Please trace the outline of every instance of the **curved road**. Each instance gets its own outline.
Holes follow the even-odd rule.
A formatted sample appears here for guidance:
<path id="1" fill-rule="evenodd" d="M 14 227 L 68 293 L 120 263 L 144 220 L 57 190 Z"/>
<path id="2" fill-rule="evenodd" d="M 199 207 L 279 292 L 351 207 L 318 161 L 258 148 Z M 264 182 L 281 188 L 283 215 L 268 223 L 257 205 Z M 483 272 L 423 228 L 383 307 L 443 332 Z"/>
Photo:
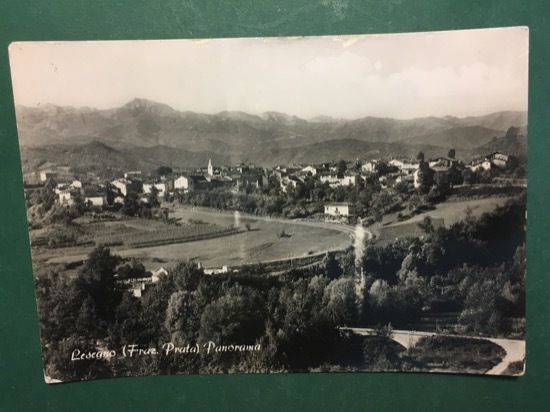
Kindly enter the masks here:
<path id="1" fill-rule="evenodd" d="M 525 357 L 525 341 L 519 340 L 480 337 L 476 337 L 464 335 L 439 335 L 444 336 L 464 338 L 471 338 L 488 340 L 498 345 L 504 349 L 506 353 L 502 361 L 484 374 L 490 375 L 501 375 L 512 362 L 524 361 Z M 392 339 L 403 346 L 407 348 L 415 345 L 420 338 L 427 336 L 434 336 L 438 333 L 401 330 L 394 330 Z M 375 335 L 377 330 L 370 328 L 356 328 L 342 327 L 341 330 L 349 330 L 357 334 L 366 336 Z"/>

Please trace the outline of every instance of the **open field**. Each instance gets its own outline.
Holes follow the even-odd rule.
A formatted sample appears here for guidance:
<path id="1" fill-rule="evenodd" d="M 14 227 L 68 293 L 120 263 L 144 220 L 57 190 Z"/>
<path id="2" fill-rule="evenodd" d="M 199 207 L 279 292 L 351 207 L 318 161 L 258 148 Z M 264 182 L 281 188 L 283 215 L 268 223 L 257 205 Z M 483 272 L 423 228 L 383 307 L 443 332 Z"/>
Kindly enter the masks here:
<path id="1" fill-rule="evenodd" d="M 450 201 L 439 204 L 437 204 L 435 209 L 417 215 L 402 221 L 397 221 L 397 214 L 387 215 L 381 224 L 377 223 L 368 228 L 373 234 L 376 244 L 385 244 L 390 243 L 400 238 L 413 236 L 418 237 L 424 234 L 418 225 L 426 216 L 431 216 L 434 227 L 441 226 L 449 227 L 456 222 L 465 218 L 465 212 L 467 207 L 471 208 L 473 217 L 480 217 L 483 213 L 492 211 L 498 206 L 504 205 L 511 197 L 493 197 L 491 198 L 486 198 L 463 201 Z"/>
<path id="2" fill-rule="evenodd" d="M 249 223 L 251 230 L 237 234 L 238 235 L 183 244 L 176 244 L 142 249 L 138 251 L 140 255 L 169 261 L 174 260 L 191 259 L 201 261 L 206 267 L 237 266 L 294 257 L 301 257 L 329 250 L 342 250 L 351 244 L 351 236 L 336 225 L 311 225 L 305 222 L 241 216 L 237 214 L 184 208 L 178 208 L 171 216 L 187 221 L 191 219 L 212 223 L 221 226 L 235 226 L 244 227 Z M 133 253 L 130 249 L 123 253 Z M 285 236 L 279 236 L 284 230 Z"/>
<path id="3" fill-rule="evenodd" d="M 402 222 L 397 222 L 391 225 L 396 226 L 412 223 L 417 223 L 421 221 L 428 215 L 434 219 L 443 219 L 444 226 L 448 227 L 465 217 L 465 211 L 468 206 L 472 211 L 473 216 L 478 217 L 482 215 L 483 213 L 492 211 L 498 206 L 503 205 L 512 198 L 506 197 L 493 197 L 491 198 L 486 198 L 461 201 L 450 201 L 438 204 L 437 205 L 435 210 L 429 211 L 415 216 Z"/>
<path id="4" fill-rule="evenodd" d="M 147 268 L 157 268 L 159 264 L 168 265 L 183 260 L 193 260 L 202 262 L 205 267 L 237 266 L 317 254 L 329 250 L 342 250 L 351 244 L 350 228 L 346 226 L 321 223 L 292 221 L 277 219 L 246 217 L 228 213 L 195 209 L 177 208 L 169 216 L 180 220 L 183 226 L 167 226 L 157 221 L 136 219 L 121 221 L 83 224 L 83 230 L 90 239 L 110 244 L 113 252 L 122 256 L 139 258 Z M 61 265 L 86 259 L 93 246 L 84 247 L 67 247 L 55 249 L 40 248 L 33 251 L 36 264 Z M 187 240 L 186 236 L 196 236 L 204 233 L 208 238 L 200 240 L 195 239 Z"/>
<path id="5" fill-rule="evenodd" d="M 169 216 L 181 222 L 181 226 L 170 226 L 158 221 L 138 219 L 104 222 L 81 222 L 83 235 L 78 239 L 91 242 L 77 247 L 66 247 L 54 249 L 40 248 L 33 251 L 37 265 L 61 265 L 84 260 L 97 243 L 109 244 L 114 252 L 122 256 L 139 258 L 148 268 L 155 269 L 161 264 L 169 265 L 182 260 L 201 261 L 205 267 L 238 266 L 318 254 L 327 251 L 342 250 L 351 245 L 354 230 L 352 226 L 332 223 L 292 220 L 246 215 L 242 215 L 237 212 L 225 212 L 213 210 L 178 206 L 172 209 Z M 506 202 L 510 198 L 496 197 L 463 201 L 448 202 L 437 205 L 436 209 L 413 217 L 402 222 L 397 222 L 389 216 L 385 219 L 386 224 L 376 224 L 369 228 L 378 244 L 388 243 L 405 236 L 421 236 L 422 232 L 418 225 L 427 215 L 431 216 L 435 224 L 448 226 L 465 217 L 465 208 L 470 207 L 475 217 Z"/>

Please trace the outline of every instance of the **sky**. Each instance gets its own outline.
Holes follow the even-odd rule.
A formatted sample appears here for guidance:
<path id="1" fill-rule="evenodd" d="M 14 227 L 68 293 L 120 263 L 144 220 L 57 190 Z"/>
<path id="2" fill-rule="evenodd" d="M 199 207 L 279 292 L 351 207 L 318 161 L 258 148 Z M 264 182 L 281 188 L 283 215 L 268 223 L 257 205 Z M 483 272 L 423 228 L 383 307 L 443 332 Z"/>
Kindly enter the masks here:
<path id="1" fill-rule="evenodd" d="M 143 98 L 166 104 L 177 110 L 210 113 L 225 111 L 240 111 L 257 114 L 269 111 L 277 111 L 307 119 L 322 115 L 349 119 L 367 116 L 400 118 L 404 119 L 431 116 L 476 116 L 503 110 L 527 110 L 528 68 L 528 29 L 524 27 L 381 35 L 278 38 L 216 39 L 202 40 L 26 42 L 12 43 L 9 50 L 15 104 L 33 106 L 47 104 L 104 109 L 119 107 L 135 98 Z"/>

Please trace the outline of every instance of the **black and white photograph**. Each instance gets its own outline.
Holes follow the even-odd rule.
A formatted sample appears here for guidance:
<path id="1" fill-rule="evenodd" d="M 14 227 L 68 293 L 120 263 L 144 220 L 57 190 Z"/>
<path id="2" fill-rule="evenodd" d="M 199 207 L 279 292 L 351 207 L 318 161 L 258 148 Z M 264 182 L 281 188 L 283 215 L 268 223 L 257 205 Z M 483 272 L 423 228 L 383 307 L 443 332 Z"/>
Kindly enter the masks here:
<path id="1" fill-rule="evenodd" d="M 232 373 L 350 372 L 427 372 L 519 376 L 525 374 L 526 217 L 529 32 L 526 26 L 472 30 L 345 36 L 166 40 L 17 42 L 10 45 L 9 52 L 27 216 L 45 381 L 49 383 L 148 375 Z"/>

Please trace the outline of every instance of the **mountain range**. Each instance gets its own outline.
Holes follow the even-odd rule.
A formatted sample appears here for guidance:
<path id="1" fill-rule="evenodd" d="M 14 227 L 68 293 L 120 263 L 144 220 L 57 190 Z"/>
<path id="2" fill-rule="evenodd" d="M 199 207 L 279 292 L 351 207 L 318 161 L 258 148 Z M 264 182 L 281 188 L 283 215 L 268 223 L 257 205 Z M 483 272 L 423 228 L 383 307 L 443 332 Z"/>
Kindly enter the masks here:
<path id="1" fill-rule="evenodd" d="M 486 150 L 499 146 L 516 155 L 525 155 L 527 113 L 514 111 L 499 112 L 479 117 L 429 117 L 406 120 L 370 117 L 350 120 L 321 116 L 308 120 L 276 112 L 267 112 L 257 115 L 240 112 L 225 112 L 210 114 L 178 111 L 167 105 L 143 99 L 135 99 L 121 107 L 103 110 L 88 108 L 61 107 L 50 104 L 34 107 L 16 106 L 17 122 L 24 169 L 40 167 L 53 159 L 65 158 L 68 164 L 72 158 L 85 162 L 114 162 L 118 165 L 145 169 L 162 164 L 179 167 L 202 167 L 209 158 L 221 164 L 252 162 L 266 166 L 278 164 L 321 162 L 332 160 L 400 156 L 413 157 L 420 149 L 432 157 L 446 154 L 449 148 L 455 148 L 458 155 L 469 156 L 482 147 Z M 520 132 L 508 137 L 507 132 L 511 126 L 519 127 Z"/>

